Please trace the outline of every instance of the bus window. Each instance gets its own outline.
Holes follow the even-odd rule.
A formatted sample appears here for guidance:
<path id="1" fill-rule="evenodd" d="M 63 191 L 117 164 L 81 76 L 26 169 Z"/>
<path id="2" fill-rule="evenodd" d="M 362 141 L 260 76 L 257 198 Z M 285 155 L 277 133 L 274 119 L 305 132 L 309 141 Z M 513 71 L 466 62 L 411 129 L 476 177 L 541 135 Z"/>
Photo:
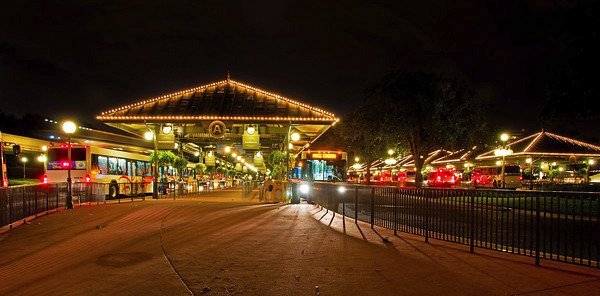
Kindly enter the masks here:
<path id="1" fill-rule="evenodd" d="M 127 171 L 126 170 L 126 163 L 127 163 L 125 159 L 119 158 L 118 159 L 118 174 L 121 175 L 125 175 Z"/>
<path id="2" fill-rule="evenodd" d="M 117 158 L 111 157 L 109 157 L 108 160 L 108 174 L 113 175 L 119 174 L 118 173 L 118 169 Z"/>
<path id="3" fill-rule="evenodd" d="M 106 175 L 108 172 L 108 158 L 105 156 L 98 156 L 98 166 L 99 174 Z"/>

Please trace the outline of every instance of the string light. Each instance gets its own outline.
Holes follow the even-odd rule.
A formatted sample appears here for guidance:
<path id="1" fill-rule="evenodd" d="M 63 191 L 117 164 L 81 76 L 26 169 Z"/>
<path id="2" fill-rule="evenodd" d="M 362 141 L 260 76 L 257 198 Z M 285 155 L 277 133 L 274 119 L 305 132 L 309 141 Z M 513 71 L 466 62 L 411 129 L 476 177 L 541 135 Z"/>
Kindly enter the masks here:
<path id="1" fill-rule="evenodd" d="M 329 117 L 329 120 L 337 121 L 334 114 L 321 109 L 281 96 L 280 95 L 259 89 L 252 86 L 231 80 L 224 80 L 222 81 L 216 82 L 173 93 L 153 98 L 140 101 L 135 103 L 112 109 L 108 111 L 102 112 L 98 119 L 105 119 L 105 115 L 139 106 L 180 95 L 198 91 L 204 89 L 222 84 L 230 83 L 236 86 L 239 86 L 256 92 L 264 95 L 273 97 L 301 107 L 306 108 L 312 111 L 315 111 Z"/>

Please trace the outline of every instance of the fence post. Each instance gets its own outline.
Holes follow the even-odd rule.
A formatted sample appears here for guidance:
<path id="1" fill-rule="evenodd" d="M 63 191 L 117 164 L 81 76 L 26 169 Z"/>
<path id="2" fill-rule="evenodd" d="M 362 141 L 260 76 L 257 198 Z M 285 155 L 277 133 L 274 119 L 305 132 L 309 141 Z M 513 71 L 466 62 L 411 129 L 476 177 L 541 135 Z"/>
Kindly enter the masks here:
<path id="1" fill-rule="evenodd" d="M 375 189 L 373 186 L 371 189 L 370 207 L 370 217 L 371 229 L 374 229 L 374 205 Z"/>
<path id="2" fill-rule="evenodd" d="M 430 195 L 431 195 L 429 190 L 424 190 L 423 192 L 423 196 L 425 200 L 425 242 L 428 243 L 429 239 L 429 218 L 430 214 L 429 211 L 429 199 Z"/>
<path id="3" fill-rule="evenodd" d="M 354 212 L 355 224 L 358 224 L 358 192 L 359 186 L 355 187 L 355 208 Z"/>
<path id="4" fill-rule="evenodd" d="M 397 215 L 397 206 L 398 208 L 397 201 L 397 193 L 399 189 L 395 188 L 393 190 L 393 213 L 394 231 L 394 235 L 397 235 L 398 226 Z"/>
<path id="5" fill-rule="evenodd" d="M 540 195 L 536 194 L 535 200 L 536 204 L 535 208 L 536 210 L 536 232 L 535 251 L 536 252 L 535 259 L 535 265 L 538 266 L 540 265 Z"/>
<path id="6" fill-rule="evenodd" d="M 474 218 L 475 218 L 475 199 L 476 193 L 475 189 L 469 190 L 470 192 L 469 196 L 470 202 L 469 200 L 470 205 L 469 216 L 470 232 L 469 237 L 470 252 L 472 253 L 474 252 L 475 234 L 475 228 L 476 226 Z"/>
<path id="7" fill-rule="evenodd" d="M 22 187 L 22 206 L 21 206 L 23 217 L 23 222 L 25 222 L 28 215 L 27 213 L 26 215 L 25 198 L 25 187 Z"/>

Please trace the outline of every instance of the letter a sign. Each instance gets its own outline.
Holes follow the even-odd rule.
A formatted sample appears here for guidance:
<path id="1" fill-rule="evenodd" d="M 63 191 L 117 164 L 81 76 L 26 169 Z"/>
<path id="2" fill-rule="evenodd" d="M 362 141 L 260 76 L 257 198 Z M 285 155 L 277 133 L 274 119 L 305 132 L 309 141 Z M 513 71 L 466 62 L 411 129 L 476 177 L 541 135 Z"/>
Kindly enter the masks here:
<path id="1" fill-rule="evenodd" d="M 209 126 L 208 130 L 210 135 L 213 137 L 220 138 L 225 136 L 226 130 L 226 125 L 221 121 L 213 121 Z"/>

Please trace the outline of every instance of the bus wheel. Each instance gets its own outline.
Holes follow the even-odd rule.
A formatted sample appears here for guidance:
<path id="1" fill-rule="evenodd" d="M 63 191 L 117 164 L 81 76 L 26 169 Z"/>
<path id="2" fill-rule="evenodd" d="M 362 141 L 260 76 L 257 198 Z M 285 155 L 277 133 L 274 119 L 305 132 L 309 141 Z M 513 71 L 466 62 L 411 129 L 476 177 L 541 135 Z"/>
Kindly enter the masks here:
<path id="1" fill-rule="evenodd" d="M 109 187 L 109 198 L 113 199 L 118 197 L 119 191 L 119 187 L 117 182 L 113 180 L 110 184 Z"/>

